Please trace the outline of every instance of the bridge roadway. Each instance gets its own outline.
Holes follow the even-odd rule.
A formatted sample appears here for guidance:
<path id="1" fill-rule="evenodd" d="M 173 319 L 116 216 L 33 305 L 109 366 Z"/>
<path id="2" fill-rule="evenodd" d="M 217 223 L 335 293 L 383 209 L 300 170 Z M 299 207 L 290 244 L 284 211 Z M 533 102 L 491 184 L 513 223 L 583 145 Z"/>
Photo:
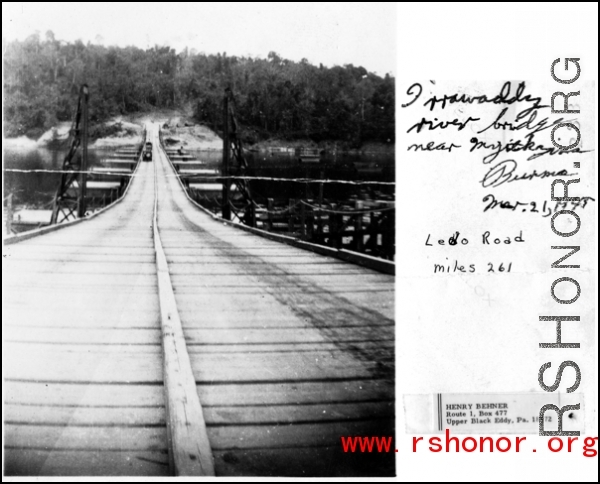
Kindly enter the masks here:
<path id="1" fill-rule="evenodd" d="M 4 247 L 3 282 L 3 313 L 5 400 L 5 475 L 167 475 L 171 473 L 166 423 L 160 308 L 152 226 L 156 170 L 158 228 L 168 267 L 217 475 L 331 476 L 394 475 L 394 454 L 343 454 L 340 436 L 394 435 L 394 355 L 393 277 L 275 242 L 220 223 L 189 202 L 155 134 L 154 163 L 141 163 L 123 201 L 91 220 Z"/>

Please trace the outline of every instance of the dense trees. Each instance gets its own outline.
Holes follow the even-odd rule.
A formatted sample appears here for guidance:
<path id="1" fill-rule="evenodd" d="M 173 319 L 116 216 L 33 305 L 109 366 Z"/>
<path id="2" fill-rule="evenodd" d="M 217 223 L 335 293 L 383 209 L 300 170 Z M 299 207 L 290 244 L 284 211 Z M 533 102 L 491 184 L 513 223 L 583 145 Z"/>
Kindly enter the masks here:
<path id="1" fill-rule="evenodd" d="M 108 47 L 80 42 L 68 43 L 56 40 L 52 32 L 47 32 L 43 39 L 37 33 L 22 41 L 7 43 L 4 59 L 5 85 L 5 136 L 25 135 L 36 136 L 59 121 L 68 121 L 72 117 L 79 85 L 86 81 L 90 87 L 90 114 L 92 121 L 100 122 L 111 116 L 162 108 L 191 110 L 196 118 L 218 130 L 222 113 L 221 102 L 225 87 L 230 86 L 235 94 L 238 118 L 246 128 L 246 135 L 256 140 L 274 136 L 290 139 L 309 138 L 316 140 L 343 140 L 354 146 L 366 141 L 394 142 L 394 79 L 387 75 L 383 78 L 353 65 L 337 66 L 330 68 L 312 65 L 304 59 L 299 62 L 288 61 L 271 51 L 265 59 L 229 56 L 225 53 L 213 55 L 200 54 L 186 49 L 178 54 L 171 48 L 158 46 L 145 50 L 134 47 Z"/>

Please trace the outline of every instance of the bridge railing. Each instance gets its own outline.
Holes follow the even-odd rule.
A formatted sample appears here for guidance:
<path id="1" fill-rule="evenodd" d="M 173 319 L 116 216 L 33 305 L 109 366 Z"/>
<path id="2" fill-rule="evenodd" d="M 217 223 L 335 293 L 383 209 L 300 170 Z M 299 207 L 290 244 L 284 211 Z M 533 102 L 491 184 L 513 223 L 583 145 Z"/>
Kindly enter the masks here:
<path id="1" fill-rule="evenodd" d="M 372 199 L 360 200 L 355 197 L 341 198 L 322 198 L 322 184 L 364 184 L 369 182 L 342 180 L 300 180 L 245 176 L 244 179 L 256 198 L 249 200 L 236 191 L 232 181 L 235 177 L 212 176 L 202 175 L 183 179 L 182 184 L 192 199 L 215 214 L 221 215 L 222 209 L 221 184 L 229 182 L 231 186 L 229 206 L 232 219 L 248 226 L 296 238 L 305 241 L 338 249 L 350 250 L 388 260 L 394 260 L 395 250 L 395 201 L 387 199 Z M 321 196 L 317 198 L 287 198 L 283 196 L 264 197 L 259 195 L 253 188 L 253 182 L 261 181 L 261 194 L 269 193 L 268 185 L 297 183 L 303 184 L 310 183 L 321 185 L 320 191 Z M 274 192 L 282 192 L 279 186 Z M 389 188 L 394 184 L 388 182 Z"/>

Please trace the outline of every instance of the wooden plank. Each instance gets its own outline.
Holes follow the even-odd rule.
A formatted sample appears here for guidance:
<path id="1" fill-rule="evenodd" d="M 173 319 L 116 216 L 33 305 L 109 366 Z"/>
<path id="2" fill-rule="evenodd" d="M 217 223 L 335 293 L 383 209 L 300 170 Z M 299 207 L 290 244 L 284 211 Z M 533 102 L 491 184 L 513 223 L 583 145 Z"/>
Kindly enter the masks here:
<path id="1" fill-rule="evenodd" d="M 228 293 L 223 292 L 220 296 L 213 291 L 211 294 L 204 294 L 198 287 L 185 292 L 179 288 L 176 295 L 178 307 L 183 311 L 190 311 L 196 308 L 206 307 L 210 307 L 215 311 L 224 311 L 231 310 L 231 295 L 236 293 L 235 289 Z M 279 311 L 283 314 L 288 314 L 297 317 L 291 308 L 282 308 L 282 305 L 273 298 L 267 294 L 236 294 L 236 307 L 245 308 L 248 314 L 255 313 L 263 313 L 273 311 Z"/>
<path id="2" fill-rule="evenodd" d="M 244 308 L 226 308 L 221 311 L 217 308 L 207 307 L 190 308 L 188 304 L 187 308 L 180 308 L 180 314 L 185 322 L 187 330 L 196 328 L 207 329 L 237 328 L 241 330 L 251 328 L 269 328 L 274 327 L 301 328 L 314 327 L 307 321 L 300 318 L 290 310 L 283 312 L 274 313 L 269 311 L 259 312 L 251 312 Z M 341 318 L 335 319 L 328 320 L 328 327 L 338 327 L 343 328 L 369 325 L 369 327 L 394 327 L 393 321 L 377 320 L 368 322 L 357 320 L 345 320 Z"/>
<path id="3" fill-rule="evenodd" d="M 165 235 L 163 244 L 169 244 L 169 252 L 173 255 L 203 255 L 220 254 L 226 257 L 248 257 L 249 254 L 258 256 L 262 255 L 286 257 L 287 256 L 300 256 L 305 257 L 308 253 L 299 249 L 286 250 L 279 244 L 263 244 L 259 245 L 253 244 L 243 244 L 244 239 L 240 238 L 239 245 L 234 247 L 208 240 L 204 240 L 205 245 L 199 247 L 196 239 L 189 239 L 186 243 L 182 243 L 184 238 L 178 238 L 171 235 Z"/>
<path id="4" fill-rule="evenodd" d="M 123 309 L 109 308 L 99 314 L 94 311 L 94 306 L 83 306 L 89 310 L 80 312 L 74 311 L 73 307 L 58 306 L 51 312 L 52 318 L 48 317 L 49 310 L 46 306 L 24 308 L 18 304 L 5 305 L 6 312 L 4 326 L 8 331 L 11 326 L 22 328 L 46 328 L 67 329 L 97 329 L 106 328 L 119 329 L 126 325 L 128 329 L 160 331 L 156 326 L 159 321 L 157 313 L 158 306 L 154 307 L 134 307 Z M 95 310 L 102 311 L 101 305 L 97 305 Z"/>
<path id="5" fill-rule="evenodd" d="M 46 383 L 15 381 L 8 380 L 4 382 L 5 392 L 5 404 L 44 404 L 50 406 L 95 407 L 124 407 L 128 406 L 141 408 L 146 407 L 164 407 L 164 389 L 162 385 L 118 385 L 85 383 L 83 384 Z"/>
<path id="6" fill-rule="evenodd" d="M 221 287 L 211 288 L 199 286 L 185 287 L 178 290 L 176 296 L 179 308 L 188 313 L 195 310 L 205 312 L 210 309 L 210 313 L 223 312 L 223 316 L 217 316 L 217 321 L 230 320 L 235 317 L 231 299 L 235 296 L 237 308 L 246 308 L 247 318 L 273 311 L 284 320 L 295 321 L 300 318 L 308 320 L 316 326 L 327 326 L 334 325 L 343 326 L 367 324 L 374 326 L 376 320 L 387 325 L 391 324 L 393 320 L 394 309 L 392 300 L 388 305 L 375 306 L 372 310 L 365 311 L 358 308 L 349 307 L 347 311 L 337 311 L 333 308 L 327 306 L 323 300 L 316 297 L 311 298 L 306 295 L 296 297 L 298 304 L 292 307 L 286 307 L 285 302 L 294 300 L 294 292 L 281 298 L 267 292 L 268 286 L 262 286 L 263 292 L 257 291 L 256 287 L 252 292 L 246 292 L 232 284 L 229 288 Z M 244 319 L 244 315 L 237 311 L 238 319 Z M 273 315 L 266 315 L 265 319 L 271 319 Z M 213 319 L 208 322 L 212 325 Z"/>
<path id="7" fill-rule="evenodd" d="M 95 241 L 88 246 L 96 248 L 103 251 L 110 250 L 121 250 L 126 253 L 138 248 L 143 252 L 148 248 L 145 243 L 145 239 L 138 237 L 128 237 L 124 239 L 110 236 L 110 230 L 108 227 L 104 229 L 108 232 L 108 236 L 104 237 L 101 241 Z M 43 246 L 50 248 L 58 252 L 66 252 L 71 248 L 79 248 L 83 243 L 88 241 L 80 239 L 82 234 L 90 234 L 84 229 L 77 231 L 79 237 L 64 239 L 54 239 L 50 237 L 51 233 L 43 242 Z M 39 245 L 32 245 L 30 250 L 35 250 Z M 93 233 L 98 234 L 95 230 Z"/>
<path id="8" fill-rule="evenodd" d="M 114 303 L 125 305 L 129 305 L 127 311 L 155 309 L 158 315 L 158 302 L 156 301 L 155 288 L 151 287 L 134 289 L 135 288 L 123 288 L 123 292 L 113 297 L 114 290 L 103 290 L 99 287 L 93 289 L 97 291 L 95 298 L 90 295 L 90 291 L 80 290 L 81 291 L 72 290 L 69 294 L 71 298 L 70 307 L 72 312 L 88 312 L 83 318 L 88 318 L 92 321 L 105 320 L 105 315 L 101 312 L 111 301 L 107 301 L 105 295 L 110 295 Z M 31 290 L 28 295 L 22 291 L 10 292 L 10 301 L 3 303 L 3 309 L 10 307 L 10 311 L 6 311 L 6 321 L 18 320 L 21 316 L 21 312 L 26 313 L 31 310 L 37 313 L 44 308 L 48 314 L 55 314 L 59 317 L 65 306 L 64 302 L 48 296 L 48 291 L 40 290 Z M 73 294 L 83 295 L 74 299 Z"/>
<path id="9" fill-rule="evenodd" d="M 321 403 L 298 405 L 260 406 L 228 406 L 208 407 L 204 409 L 207 426 L 232 425 L 311 423 L 322 421 L 346 421 L 372 418 L 372 416 L 385 417 L 393 417 L 394 409 L 394 401 L 385 401 L 381 402 L 356 402 L 327 404 Z M 151 427 L 166 426 L 164 408 L 116 407 L 83 407 L 47 406 L 42 403 L 25 405 L 5 404 L 5 423 L 13 425 L 47 425 L 64 426 Z"/>
<path id="10" fill-rule="evenodd" d="M 221 309 L 217 307 L 205 307 L 201 309 L 190 303 L 183 305 L 180 304 L 180 315 L 185 320 L 186 330 L 201 329 L 211 329 L 236 328 L 240 330 L 247 328 L 259 328 L 280 327 L 284 325 L 291 328 L 304 328 L 309 327 L 307 323 L 300 318 L 290 310 L 275 312 L 270 311 L 270 306 L 265 305 L 265 311 L 251 311 L 249 307 L 244 309 L 227 307 Z M 276 305 L 271 308 L 277 309 Z"/>
<path id="11" fill-rule="evenodd" d="M 258 384 L 254 382 L 212 385 L 210 381 L 197 384 L 199 397 L 204 407 L 233 405 L 253 405 L 272 406 L 290 404 L 295 405 L 317 403 L 325 404 L 349 402 L 372 401 L 389 401 L 394 399 L 394 387 L 389 380 L 367 378 L 362 380 L 320 381 L 284 382 L 262 383 Z"/>
<path id="12" fill-rule="evenodd" d="M 159 345 L 161 341 L 160 336 L 159 328 L 155 328 L 144 330 L 131 330 L 126 327 L 117 330 L 113 328 L 101 329 L 94 329 L 83 327 L 78 328 L 72 327 L 62 329 L 54 327 L 38 328 L 34 331 L 26 327 L 16 327 L 12 326 L 4 331 L 4 337 L 5 341 L 26 341 L 32 343 L 50 344 L 52 343 L 81 344 L 112 345 L 127 345 L 154 344 Z M 117 350 L 122 352 L 122 348 Z M 129 351 L 133 350 L 129 347 Z"/>
<path id="13" fill-rule="evenodd" d="M 213 287 L 198 285 L 180 287 L 176 295 L 181 311 L 190 311 L 195 308 L 199 311 L 211 306 L 216 311 L 223 311 L 229 314 L 234 309 L 230 302 L 233 297 L 237 307 L 246 309 L 248 314 L 263 313 L 270 311 L 276 311 L 283 316 L 290 315 L 307 320 L 317 327 L 327 327 L 333 325 L 371 325 L 382 323 L 387 325 L 392 324 L 394 315 L 393 299 L 382 294 L 373 299 L 372 307 L 362 307 L 348 303 L 349 299 L 341 298 L 333 292 L 320 287 L 321 294 L 308 289 L 304 292 L 294 291 L 295 287 L 282 284 L 260 285 L 249 290 L 243 285 L 237 286 L 233 280 L 227 286 L 221 285 Z M 368 303 L 370 298 L 361 298 Z M 344 310 L 336 309 L 336 305 Z M 273 289 L 278 288 L 279 294 Z"/>
<path id="14" fill-rule="evenodd" d="M 157 224 L 158 211 L 157 164 L 154 164 L 155 179 L 153 231 L 158 277 L 158 283 L 163 341 L 162 341 L 164 365 L 164 383 L 166 391 L 166 403 L 170 454 L 174 472 L 178 476 L 215 476 L 214 462 L 203 413 L 197 393 L 190 360 L 188 355 L 165 256 L 162 246 Z"/>
<path id="15" fill-rule="evenodd" d="M 188 342 L 188 354 L 201 353 L 205 354 L 212 353 L 278 353 L 295 351 L 298 352 L 345 352 L 351 349 L 373 353 L 377 352 L 383 355 L 385 351 L 393 355 L 394 340 L 389 341 L 355 341 L 344 343 L 296 343 L 274 344 L 257 344 L 207 345 Z"/>
<path id="16" fill-rule="evenodd" d="M 388 284 L 389 289 L 393 291 L 393 284 L 375 274 L 366 274 L 355 266 L 349 265 L 305 264 L 268 263 L 261 261 L 253 261 L 249 263 L 244 262 L 243 266 L 229 262 L 215 262 L 211 264 L 192 262 L 173 266 L 172 276 L 182 275 L 190 277 L 197 276 L 237 274 L 241 273 L 252 276 L 261 275 L 272 276 L 283 268 L 291 277 L 298 276 L 308 276 L 323 277 L 336 276 L 335 283 L 339 280 L 346 282 L 345 278 L 350 275 L 359 277 L 352 277 L 354 284 L 368 285 L 370 281 L 383 282 Z"/>
<path id="17" fill-rule="evenodd" d="M 35 262 L 39 264 L 48 262 L 51 258 L 52 264 L 65 264 L 76 261 L 77 265 L 84 264 L 94 264 L 96 268 L 99 262 L 106 263 L 141 263 L 154 265 L 154 259 L 153 254 L 143 254 L 113 252 L 109 249 L 105 251 L 97 250 L 93 253 L 86 253 L 78 252 L 69 254 L 65 253 L 58 253 L 55 251 L 41 250 L 30 253 L 22 254 L 18 256 L 19 263 Z M 16 259 L 13 254 L 12 259 Z"/>
<path id="18" fill-rule="evenodd" d="M 369 328 L 357 326 L 358 327 L 345 327 L 334 332 L 330 330 L 325 334 L 310 326 L 305 329 L 293 328 L 281 328 L 247 329 L 241 332 L 238 328 L 228 329 L 210 329 L 206 330 L 198 329 L 185 329 L 187 343 L 201 343 L 206 345 L 217 344 L 254 344 L 259 343 L 263 344 L 274 343 L 278 344 L 291 343 L 317 343 L 330 342 L 332 338 L 339 342 L 349 342 L 367 340 L 373 341 L 394 340 L 394 327 L 377 327 L 376 332 Z"/>
<path id="19" fill-rule="evenodd" d="M 160 345 L 160 333 L 156 330 L 133 330 L 109 328 L 105 329 L 93 329 L 82 327 L 78 328 L 72 327 L 62 329 L 58 328 L 37 328 L 33 331 L 27 327 L 20 327 L 12 326 L 4 331 L 4 340 L 8 342 L 18 342 L 32 344 L 48 345 L 55 344 L 57 351 L 67 351 L 70 346 L 84 345 L 115 346 L 133 346 L 125 349 L 131 352 L 138 350 L 134 346 Z M 124 348 L 114 348 L 114 351 L 123 351 Z"/>
<path id="20" fill-rule="evenodd" d="M 273 251 L 250 257 L 248 253 L 225 251 L 220 251 L 221 258 L 216 257 L 217 251 L 202 247 L 196 252 L 192 253 L 190 252 L 186 253 L 179 251 L 167 256 L 168 262 L 179 263 L 206 264 L 230 264 L 235 263 L 236 259 L 243 258 L 247 259 L 244 263 L 247 265 L 259 264 L 280 264 L 284 262 L 286 266 L 307 265 L 323 265 L 339 268 L 343 267 L 348 269 L 364 273 L 369 270 L 364 268 L 350 265 L 338 260 L 319 257 L 304 253 L 296 254 L 284 251 L 277 253 Z"/>
<path id="21" fill-rule="evenodd" d="M 105 451 L 81 451 L 33 450 L 5 448 L 4 452 L 5 468 L 3 473 L 7 476 L 58 476 L 62 477 L 75 476 L 170 476 L 166 451 L 127 451 L 123 452 Z"/>
<path id="22" fill-rule="evenodd" d="M 272 407 L 261 406 L 209 407 L 205 408 L 207 425 L 213 427 L 223 425 L 227 426 L 238 425 L 263 425 L 267 424 L 280 425 L 286 425 L 302 423 L 313 423 L 339 421 L 344 422 L 369 419 L 375 416 L 379 418 L 394 418 L 394 401 L 386 402 L 360 402 L 328 404 L 283 405 Z"/>
<path id="23" fill-rule="evenodd" d="M 273 448 L 263 449 L 234 449 L 215 452 L 215 458 L 217 473 L 221 475 L 246 477 L 251 476 L 261 476 L 301 478 L 346 477 L 392 477 L 396 475 L 395 468 L 395 453 L 345 453 L 341 450 L 341 446 L 339 444 L 330 446 Z"/>
<path id="24" fill-rule="evenodd" d="M 245 273 L 242 269 L 241 274 L 217 274 L 212 276 L 213 282 L 209 283 L 208 279 L 203 275 L 174 275 L 173 278 L 179 287 L 204 287 L 208 285 L 213 285 L 213 287 L 244 287 L 265 288 L 265 292 L 272 288 L 276 287 L 283 288 L 287 288 L 286 295 L 290 294 L 300 287 L 304 287 L 305 291 L 298 291 L 298 293 L 305 294 L 318 294 L 318 290 L 325 292 L 329 289 L 338 289 L 342 288 L 351 289 L 355 289 L 365 287 L 364 285 L 358 285 L 347 280 L 346 276 L 337 277 L 337 281 L 329 281 L 329 278 L 335 278 L 335 275 L 321 277 L 319 282 L 314 282 L 311 286 L 310 279 L 317 279 L 317 276 L 306 276 L 310 280 L 301 281 L 295 280 L 291 277 L 287 279 L 280 274 L 269 274 L 261 273 L 261 278 L 256 278 L 254 283 L 247 281 L 254 275 Z M 390 299 L 392 299 L 392 288 L 384 281 L 370 281 L 369 286 L 379 285 L 380 289 L 390 292 Z"/>
<path id="25" fill-rule="evenodd" d="M 88 450 L 107 450 L 124 452 L 129 451 L 166 451 L 166 427 L 145 428 L 141 427 L 110 427 L 100 426 L 96 427 L 36 425 L 15 425 L 7 423 L 5 427 L 5 447 L 25 449 Z"/>
<path id="26" fill-rule="evenodd" d="M 360 361 L 347 354 L 334 354 L 326 352 L 315 354 L 292 353 L 284 354 L 261 354 L 247 353 L 242 360 L 239 356 L 225 353 L 221 354 L 190 354 L 191 363 L 197 382 L 207 382 L 211 381 L 226 382 L 249 382 L 321 380 L 356 378 L 369 378 L 381 371 L 378 362 L 366 362 Z"/>
<path id="27" fill-rule="evenodd" d="M 146 254 L 150 246 L 146 244 L 145 240 L 136 232 L 130 232 L 126 238 L 121 238 L 121 244 L 118 243 L 118 239 L 109 227 L 102 227 L 103 235 L 101 239 L 97 238 L 98 231 L 86 231 L 85 229 L 78 231 L 78 235 L 65 239 L 55 239 L 50 236 L 44 238 L 44 245 L 39 245 L 35 244 L 31 245 L 28 244 L 26 252 L 18 251 L 19 252 L 10 251 L 9 254 L 18 254 L 27 256 L 37 251 L 38 247 L 49 255 L 48 259 L 64 256 L 74 252 L 79 253 L 81 245 L 86 244 L 80 253 L 88 255 L 90 250 L 97 251 L 98 254 L 110 253 L 131 254 L 135 253 L 137 248 L 140 254 Z M 10 255 L 9 260 L 14 256 Z"/>
<path id="28" fill-rule="evenodd" d="M 135 249 L 124 244 L 119 246 L 104 247 L 97 244 L 91 244 L 84 246 L 79 246 L 76 252 L 70 251 L 68 247 L 47 242 L 49 238 L 45 237 L 40 239 L 29 240 L 27 245 L 13 245 L 4 249 L 9 260 L 18 257 L 27 260 L 33 257 L 39 256 L 46 260 L 48 256 L 65 257 L 70 255 L 81 256 L 111 256 L 115 255 L 128 256 L 132 256 L 136 255 L 154 258 L 154 247 L 149 245 L 147 247 L 141 246 Z"/>
<path id="29" fill-rule="evenodd" d="M 260 448 L 278 448 L 306 446 L 329 446 L 340 445 L 340 436 L 382 436 L 393 435 L 394 429 L 394 420 L 389 418 L 384 419 L 341 422 L 321 422 L 316 424 L 268 425 L 242 425 L 215 427 L 210 427 L 208 431 L 214 450 Z"/>
<path id="30" fill-rule="evenodd" d="M 162 369 L 160 360 L 146 353 L 122 351 L 115 356 L 115 353 L 96 351 L 92 353 L 88 351 L 70 352 L 64 351 L 57 355 L 56 348 L 35 346 L 35 358 L 30 357 L 30 351 L 17 344 L 7 344 L 5 348 L 5 354 L 7 361 L 11 361 L 10 367 L 5 369 L 5 378 L 17 380 L 69 382 L 116 382 L 125 383 L 132 382 L 154 384 L 162 384 Z"/>
<path id="31" fill-rule="evenodd" d="M 120 359 L 124 350 L 128 353 L 148 358 L 160 358 L 160 343 L 121 344 L 83 343 L 45 343 L 9 340 L 8 343 L 29 352 L 53 349 L 57 354 L 76 353 L 90 353 L 101 354 L 107 358 L 113 358 Z"/>
<path id="32" fill-rule="evenodd" d="M 11 280 L 16 279 L 17 283 L 20 278 L 25 278 L 32 274 L 36 275 L 40 284 L 52 280 L 54 275 L 58 283 L 63 278 L 69 280 L 75 280 L 74 284 L 78 284 L 80 274 L 84 276 L 89 280 L 92 276 L 96 283 L 96 277 L 100 278 L 105 275 L 124 276 L 133 276 L 138 277 L 146 275 L 150 276 L 150 279 L 155 279 L 155 265 L 151 262 L 140 263 L 140 262 L 131 263 L 131 261 L 113 262 L 104 261 L 102 264 L 98 260 L 94 261 L 79 260 L 76 264 L 71 264 L 58 271 L 56 269 L 56 265 L 61 263 L 60 258 L 56 258 L 46 269 L 37 261 L 20 261 L 18 274 L 11 275 Z"/>
<path id="33" fill-rule="evenodd" d="M 153 275 L 146 273 L 150 277 L 146 278 L 142 277 L 143 275 L 135 272 L 129 273 L 114 274 L 104 273 L 94 274 L 92 280 L 90 280 L 90 273 L 73 273 L 71 274 L 58 272 L 54 274 L 48 273 L 38 273 L 34 279 L 32 273 L 26 273 L 15 277 L 11 276 L 11 280 L 14 280 L 14 287 L 19 286 L 24 281 L 31 281 L 31 288 L 50 288 L 59 289 L 82 288 L 93 288 L 99 286 L 110 289 L 114 292 L 116 287 L 121 286 L 126 287 L 135 284 L 140 288 L 144 287 L 149 288 L 156 287 L 156 282 Z"/>
<path id="34" fill-rule="evenodd" d="M 302 284 L 309 286 L 327 282 L 327 276 L 335 277 L 335 282 L 341 285 L 361 285 L 366 288 L 371 285 L 390 290 L 394 290 L 394 285 L 383 279 L 378 279 L 378 273 L 365 274 L 351 269 L 347 272 L 336 266 L 313 264 L 307 264 L 301 269 L 295 264 L 287 265 L 280 263 L 267 264 L 256 260 L 245 262 L 253 255 L 248 255 L 245 257 L 232 257 L 228 263 L 213 263 L 199 264 L 196 271 L 191 271 L 188 276 L 223 276 L 224 280 L 227 276 L 238 275 L 243 277 L 248 276 L 244 281 L 249 288 L 255 285 L 250 281 L 262 282 L 267 281 L 272 282 L 276 279 L 287 284 Z M 187 263 L 176 268 L 175 276 L 186 275 L 185 268 Z M 258 274 L 265 277 L 253 277 Z M 220 257 L 229 257 L 227 254 Z M 287 280 L 285 274 L 289 274 Z M 272 268 L 269 273 L 268 267 Z M 315 277 L 313 281 L 310 276 Z"/>
<path id="35" fill-rule="evenodd" d="M 166 427 L 164 407 L 160 408 L 120 407 L 84 407 L 48 406 L 43 403 L 25 405 L 5 404 L 5 424 L 18 425 L 52 425 L 75 426 L 105 426 L 126 427 L 131 426 Z"/>

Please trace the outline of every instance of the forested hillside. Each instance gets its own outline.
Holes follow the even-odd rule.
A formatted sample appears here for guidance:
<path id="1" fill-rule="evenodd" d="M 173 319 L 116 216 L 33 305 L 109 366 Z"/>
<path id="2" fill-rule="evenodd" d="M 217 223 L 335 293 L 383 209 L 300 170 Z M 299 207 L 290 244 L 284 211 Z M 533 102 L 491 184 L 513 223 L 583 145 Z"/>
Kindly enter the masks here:
<path id="1" fill-rule="evenodd" d="M 222 111 L 221 102 L 225 88 L 230 85 L 236 98 L 238 118 L 251 142 L 276 136 L 285 139 L 340 140 L 356 146 L 367 141 L 394 142 L 394 78 L 387 75 L 383 78 L 353 65 L 337 66 L 330 68 L 312 65 L 305 60 L 298 62 L 289 61 L 272 52 L 264 59 L 237 57 L 224 54 L 209 55 L 186 50 L 180 53 L 169 47 L 156 47 L 144 50 L 136 47 L 107 47 L 79 41 L 72 43 L 57 40 L 51 31 L 42 36 L 35 34 L 24 40 L 5 43 L 4 69 L 5 109 L 5 137 L 26 135 L 36 137 L 60 121 L 70 121 L 74 111 L 79 85 L 85 82 L 90 86 L 90 115 L 92 122 L 101 122 L 113 116 L 163 109 L 187 109 L 198 121 L 218 130 Z"/>

